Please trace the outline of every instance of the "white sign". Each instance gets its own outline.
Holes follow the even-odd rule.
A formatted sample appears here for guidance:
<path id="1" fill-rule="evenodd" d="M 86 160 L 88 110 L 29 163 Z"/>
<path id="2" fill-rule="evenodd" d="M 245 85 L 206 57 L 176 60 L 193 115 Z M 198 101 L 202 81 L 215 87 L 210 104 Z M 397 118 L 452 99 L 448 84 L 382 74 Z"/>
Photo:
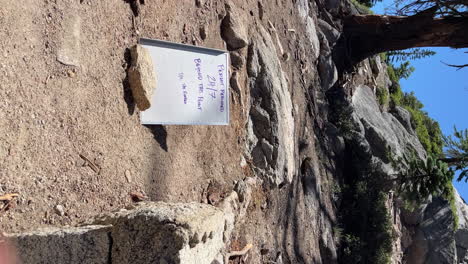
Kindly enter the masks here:
<path id="1" fill-rule="evenodd" d="M 229 125 L 229 55 L 226 51 L 204 48 L 157 40 L 140 39 L 140 44 L 149 51 L 153 62 L 156 79 L 156 86 L 151 101 L 151 107 L 140 114 L 141 123 L 149 125 L 153 124 L 210 125 Z"/>

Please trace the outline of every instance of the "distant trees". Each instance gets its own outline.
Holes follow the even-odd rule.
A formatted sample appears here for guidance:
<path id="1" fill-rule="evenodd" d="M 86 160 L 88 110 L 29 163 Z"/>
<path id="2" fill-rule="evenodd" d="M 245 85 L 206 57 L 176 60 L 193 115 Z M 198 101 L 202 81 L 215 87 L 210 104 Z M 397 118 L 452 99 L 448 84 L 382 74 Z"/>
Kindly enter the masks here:
<path id="1" fill-rule="evenodd" d="M 414 72 L 415 68 L 412 66 L 410 66 L 410 62 L 408 61 L 406 61 L 402 63 L 398 67 L 394 67 L 394 70 L 397 78 L 400 79 L 408 79 L 410 75 Z"/>
<path id="2" fill-rule="evenodd" d="M 402 169 L 402 171 L 395 180 L 398 184 L 397 188 L 407 200 L 415 202 L 420 202 L 425 200 L 430 195 L 437 194 L 441 194 L 447 198 L 452 196 L 452 186 L 451 182 L 453 178 L 454 172 L 449 169 L 448 165 L 440 160 L 434 155 L 429 155 L 427 160 L 422 160 L 416 157 L 411 157 L 410 159 L 406 159 L 406 168 Z"/>
<path id="3" fill-rule="evenodd" d="M 393 181 L 397 183 L 397 189 L 406 199 L 417 203 L 424 200 L 430 195 L 437 194 L 441 195 L 450 201 L 452 207 L 454 207 L 454 198 L 452 182 L 455 172 L 459 171 L 458 181 L 463 180 L 468 183 L 468 129 L 458 131 L 455 127 L 453 136 L 444 136 L 444 150 L 442 154 L 429 153 L 427 160 L 422 160 L 414 155 L 409 158 L 404 158 L 394 162 L 394 166 L 399 167 L 400 172 Z"/>
<path id="4" fill-rule="evenodd" d="M 462 130 L 458 130 L 454 126 L 454 132 L 453 136 L 445 136 L 443 137 L 445 147 L 444 152 L 444 157 L 438 159 L 446 163 L 453 169 L 460 172 L 460 173 L 457 179 L 459 182 L 463 179 L 468 183 L 468 129 Z"/>

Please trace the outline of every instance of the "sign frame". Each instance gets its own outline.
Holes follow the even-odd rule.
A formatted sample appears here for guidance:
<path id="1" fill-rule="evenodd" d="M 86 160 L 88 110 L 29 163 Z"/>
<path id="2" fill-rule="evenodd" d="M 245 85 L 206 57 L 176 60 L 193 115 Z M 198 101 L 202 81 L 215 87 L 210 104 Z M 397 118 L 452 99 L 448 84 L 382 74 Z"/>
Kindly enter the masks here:
<path id="1" fill-rule="evenodd" d="M 140 112 L 140 123 L 144 125 L 229 125 L 230 121 L 230 63 L 229 52 L 224 50 L 208 48 L 172 42 L 160 40 L 144 38 L 140 38 L 138 43 L 144 47 L 148 46 L 179 51 L 198 53 L 204 56 L 217 56 L 224 55 L 225 59 L 225 64 L 224 68 L 225 74 L 224 84 L 225 88 L 224 97 L 224 120 L 219 122 L 214 121 L 203 122 L 205 121 L 177 121 L 171 122 L 169 121 L 159 122 L 148 121 L 148 113 L 147 111 L 154 107 L 158 106 L 154 104 L 155 100 L 155 96 L 158 96 L 158 90 L 161 89 L 158 79 L 158 67 L 162 67 L 164 63 L 158 62 L 152 57 L 155 70 L 156 80 L 156 85 L 155 90 L 151 99 L 151 106 L 148 110 Z M 220 101 L 222 106 L 223 101 Z M 202 82 L 204 84 L 204 78 Z"/>

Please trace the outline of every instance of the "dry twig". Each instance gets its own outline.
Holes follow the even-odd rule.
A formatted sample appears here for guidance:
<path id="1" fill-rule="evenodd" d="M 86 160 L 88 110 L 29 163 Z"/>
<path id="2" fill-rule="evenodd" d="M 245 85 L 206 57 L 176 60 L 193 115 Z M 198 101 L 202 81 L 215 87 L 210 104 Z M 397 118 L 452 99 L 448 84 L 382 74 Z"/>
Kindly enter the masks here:
<path id="1" fill-rule="evenodd" d="M 99 174 L 100 170 L 100 168 L 88 159 L 88 158 L 81 154 L 79 154 L 80 158 L 82 158 L 86 163 L 86 165 L 90 167 L 95 173 Z"/>
<path id="2" fill-rule="evenodd" d="M 11 194 L 7 194 L 0 196 L 0 201 L 10 201 L 14 198 L 19 196 L 19 194 L 17 193 L 9 193 Z"/>
<path id="3" fill-rule="evenodd" d="M 226 253 L 225 258 L 225 259 L 224 263 L 228 263 L 230 258 L 233 257 L 238 256 L 242 256 L 246 254 L 253 246 L 253 245 L 249 243 L 243 249 L 239 251 L 233 251 L 229 253 Z"/>

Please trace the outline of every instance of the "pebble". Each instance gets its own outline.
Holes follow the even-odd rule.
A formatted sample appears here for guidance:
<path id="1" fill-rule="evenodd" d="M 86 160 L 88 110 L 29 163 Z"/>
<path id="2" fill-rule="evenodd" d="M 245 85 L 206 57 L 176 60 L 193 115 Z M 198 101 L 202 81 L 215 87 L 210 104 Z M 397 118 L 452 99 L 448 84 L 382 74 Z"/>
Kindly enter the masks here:
<path id="1" fill-rule="evenodd" d="M 205 3 L 204 2 L 203 0 L 195 0 L 195 3 L 197 7 L 203 7 L 201 6 Z"/>
<path id="2" fill-rule="evenodd" d="M 69 70 L 68 69 L 67 74 L 70 78 L 74 78 L 76 75 L 73 71 Z"/>
<path id="3" fill-rule="evenodd" d="M 241 156 L 241 160 L 240 165 L 243 169 L 246 165 L 247 167 L 247 162 L 244 156 L 242 155 Z"/>
<path id="4" fill-rule="evenodd" d="M 131 174 L 129 170 L 126 170 L 125 172 L 125 176 L 127 180 L 128 183 L 131 183 L 132 181 Z"/>
<path id="5" fill-rule="evenodd" d="M 65 213 L 64 209 L 62 205 L 56 205 L 54 209 L 55 209 L 55 211 L 58 215 L 63 216 L 65 215 Z"/>
<path id="6" fill-rule="evenodd" d="M 205 26 L 201 26 L 203 27 L 200 27 L 199 31 L 201 39 L 204 40 L 207 38 L 207 30 Z"/>

